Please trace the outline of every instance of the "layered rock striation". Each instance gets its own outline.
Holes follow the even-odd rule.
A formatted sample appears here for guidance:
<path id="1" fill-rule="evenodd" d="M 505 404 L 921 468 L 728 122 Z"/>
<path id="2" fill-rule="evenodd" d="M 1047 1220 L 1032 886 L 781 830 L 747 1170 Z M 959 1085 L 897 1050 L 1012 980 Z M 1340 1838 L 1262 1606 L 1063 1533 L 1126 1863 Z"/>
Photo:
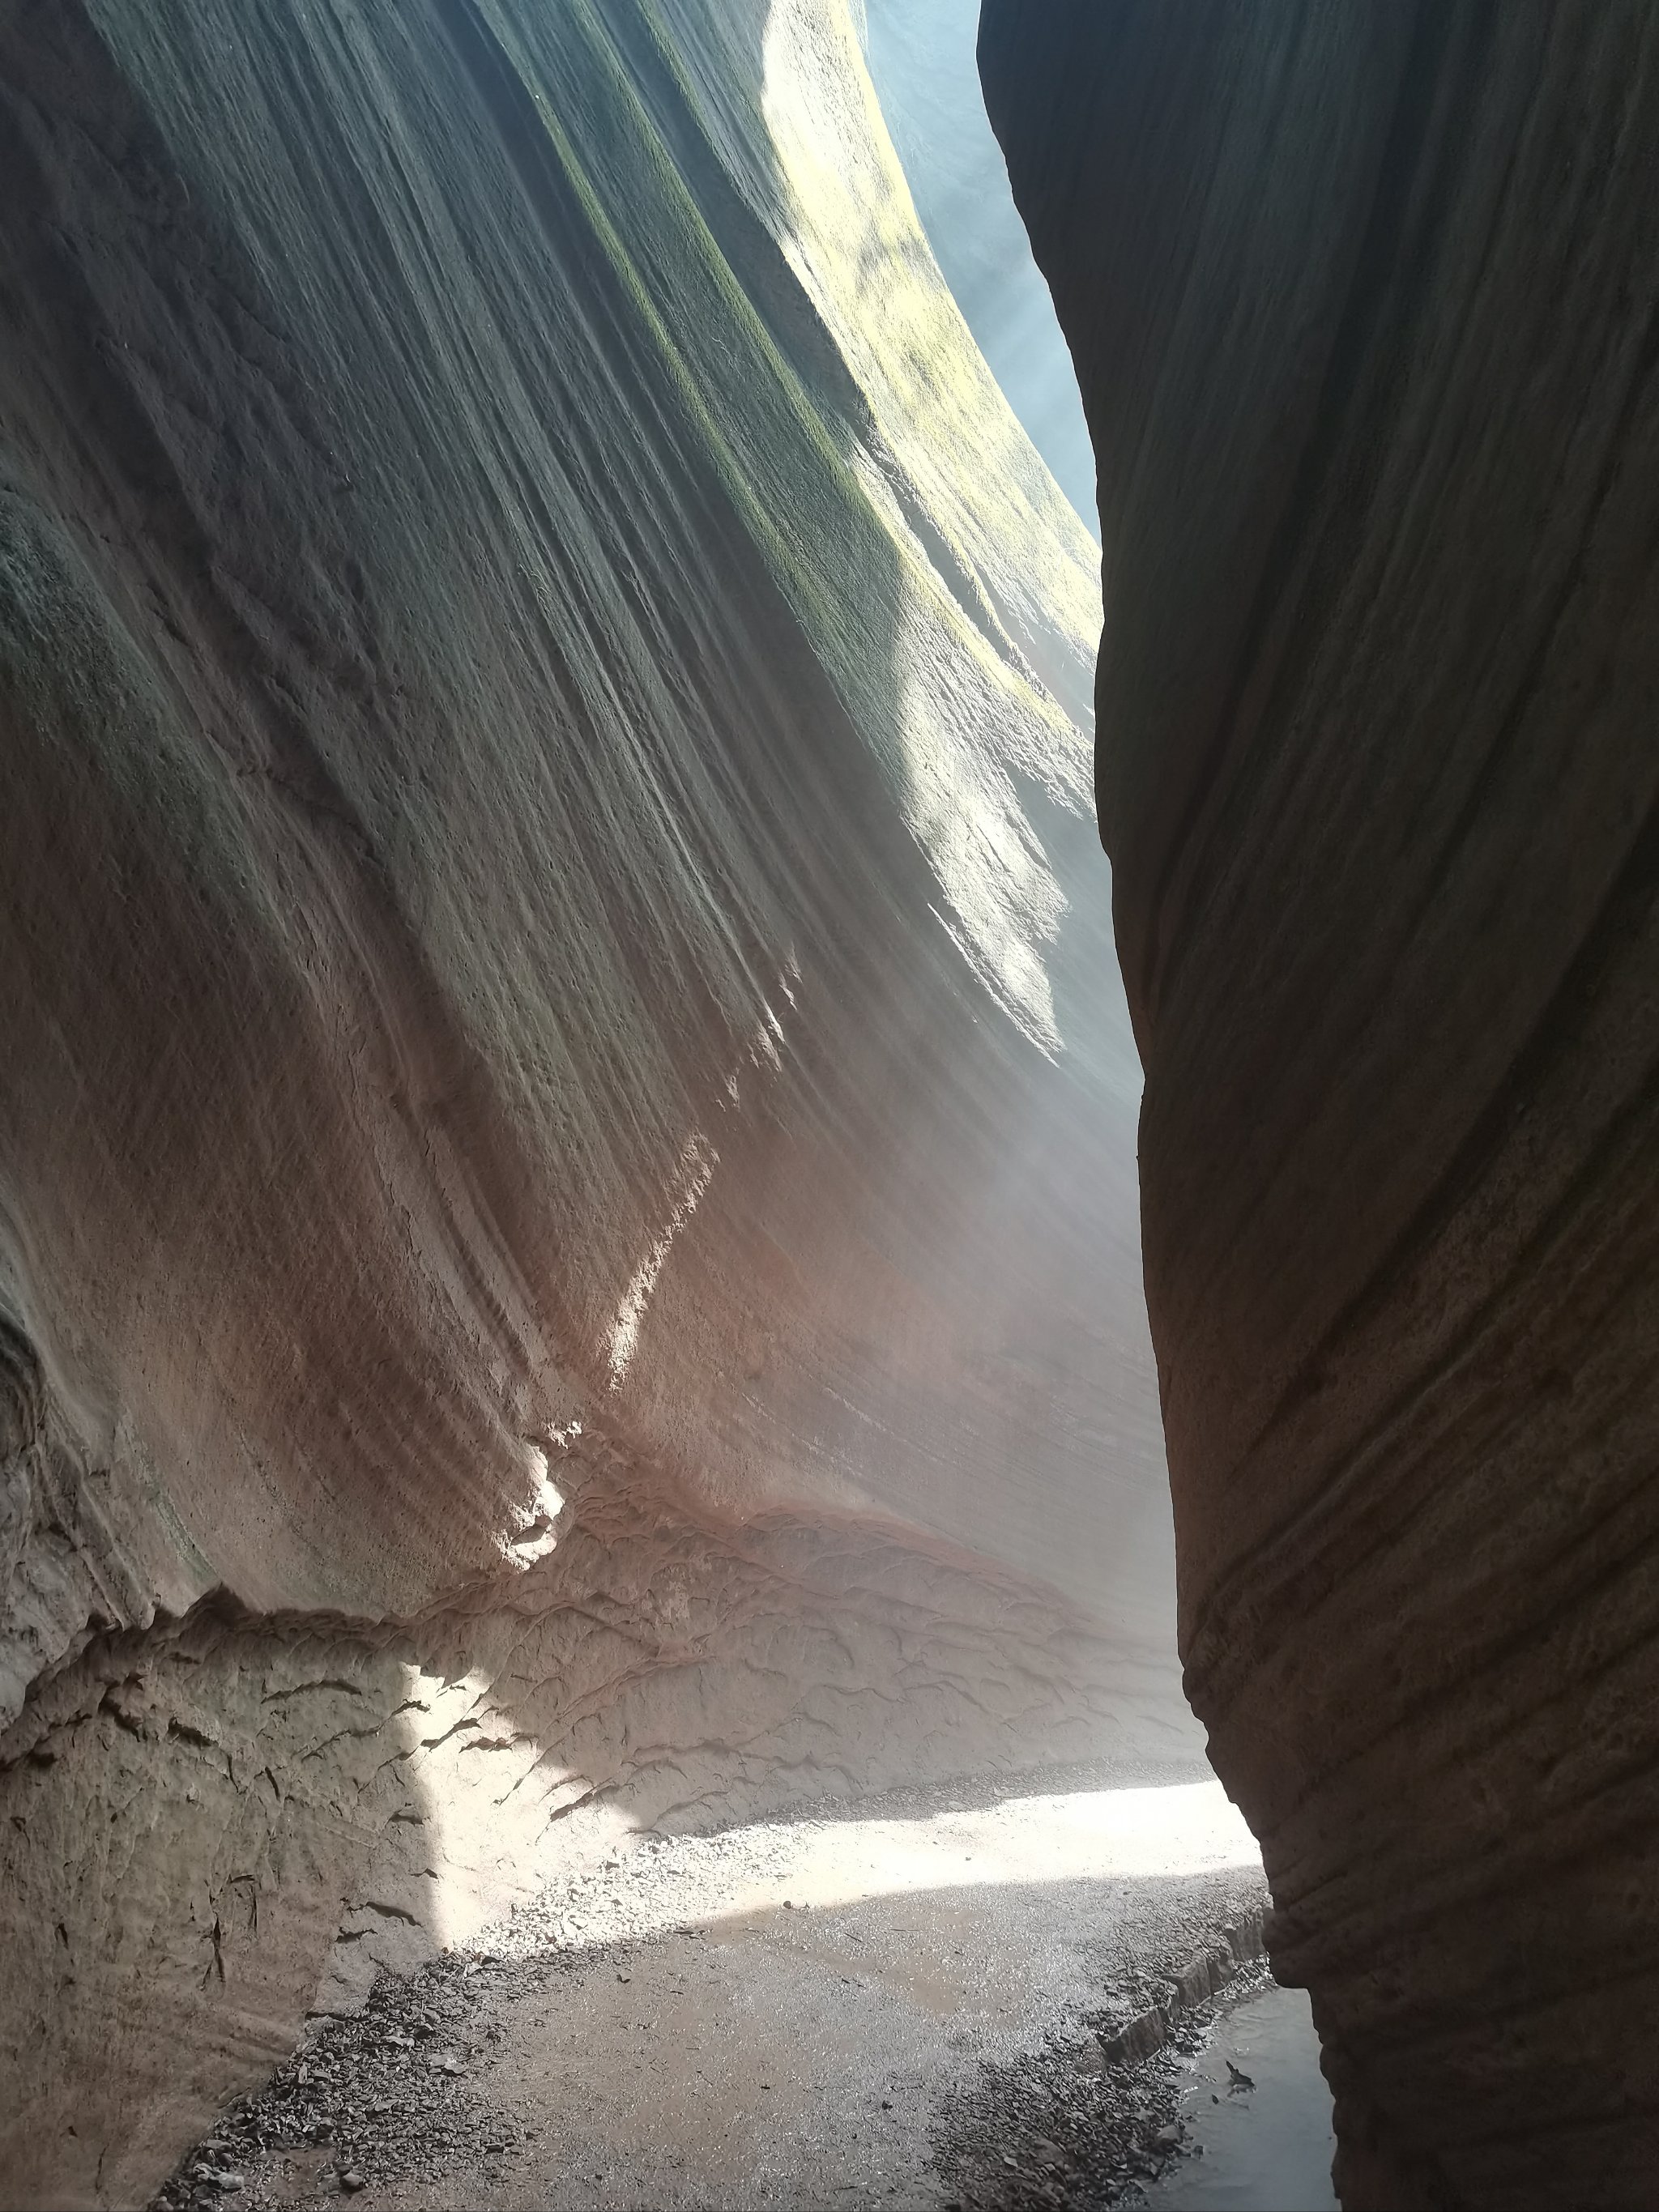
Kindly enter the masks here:
<path id="1" fill-rule="evenodd" d="M 1659 659 L 1658 21 L 1645 9 L 1541 5 L 1284 6 L 988 0 L 980 61 L 1016 192 L 1077 360 L 1100 467 L 1107 617 L 1098 680 L 1100 805 L 1130 1005 L 1147 1073 L 1140 1135 L 1146 1278 L 1174 1489 L 1186 1680 L 1221 1774 L 1261 1835 L 1278 1909 L 1268 1930 L 1276 1971 L 1310 1987 L 1337 2102 L 1340 2186 L 1349 2206 L 1650 2205 L 1659 2166 L 1659 1865 L 1655 1856 L 1659 1264 L 1659 755 L 1650 732 Z"/>
<path id="2" fill-rule="evenodd" d="M 1113 964 L 1087 759 L 1097 557 L 975 352 L 920 232 L 841 0 L 0 0 L 0 2195 L 27 2204 L 133 2201 L 221 2100 L 330 2007 L 627 1821 L 709 1822 L 822 1791 L 1121 1749 L 1154 1757 L 1188 1744 L 1166 1644 L 1172 1565 L 1132 1188 L 1138 1069 Z"/>

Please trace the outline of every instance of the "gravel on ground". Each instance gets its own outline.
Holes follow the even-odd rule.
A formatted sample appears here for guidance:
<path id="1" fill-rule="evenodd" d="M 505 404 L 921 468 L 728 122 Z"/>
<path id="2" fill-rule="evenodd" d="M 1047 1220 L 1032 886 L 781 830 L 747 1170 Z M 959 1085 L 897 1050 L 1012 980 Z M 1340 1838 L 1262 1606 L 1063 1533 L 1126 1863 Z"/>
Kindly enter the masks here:
<path id="1" fill-rule="evenodd" d="M 519 2212 L 737 2212 L 871 2205 L 984 2212 L 1111 2203 L 1179 2157 L 1178 2064 L 1221 2001 L 1253 1984 L 1265 1887 L 1254 1841 L 1214 1781 L 1091 1771 L 986 1786 L 897 1794 L 710 1835 L 629 1837 L 608 1864 L 542 1897 L 407 1980 L 381 1979 L 359 2016 L 318 2022 L 301 2049 L 189 2154 L 154 2202 L 158 2212 L 228 2203 L 293 2212 L 349 2199 L 366 2212 L 453 2212 L 479 2204 Z"/>

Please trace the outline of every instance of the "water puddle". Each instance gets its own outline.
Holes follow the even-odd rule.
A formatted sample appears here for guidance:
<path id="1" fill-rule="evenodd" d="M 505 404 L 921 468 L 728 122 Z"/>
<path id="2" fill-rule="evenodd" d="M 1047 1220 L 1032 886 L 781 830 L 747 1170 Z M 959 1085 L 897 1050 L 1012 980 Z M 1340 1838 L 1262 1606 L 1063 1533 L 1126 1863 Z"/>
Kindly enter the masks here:
<path id="1" fill-rule="evenodd" d="M 1329 2174 L 1334 2148 L 1330 2094 L 1319 2068 L 1319 2045 L 1305 1991 L 1272 1986 L 1222 2018 L 1205 2050 L 1194 2059 L 1180 2096 L 1179 2118 L 1188 2141 L 1200 2154 L 1188 2155 L 1143 2192 L 1151 2212 L 1338 2212 Z"/>

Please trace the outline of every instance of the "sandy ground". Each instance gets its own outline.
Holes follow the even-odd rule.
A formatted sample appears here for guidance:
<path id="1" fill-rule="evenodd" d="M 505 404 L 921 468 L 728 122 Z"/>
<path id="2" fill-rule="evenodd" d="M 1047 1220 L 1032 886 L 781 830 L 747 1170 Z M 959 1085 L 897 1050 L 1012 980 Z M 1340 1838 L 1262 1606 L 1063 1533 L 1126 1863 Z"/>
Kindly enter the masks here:
<path id="1" fill-rule="evenodd" d="M 1263 1901 L 1255 1843 L 1214 1781 L 1143 1784 L 1073 1776 L 1006 1798 L 935 1792 L 702 1838 L 634 1838 L 593 1875 L 540 1899 L 475 1944 L 406 1983 L 382 1984 L 361 2019 L 327 2024 L 260 2097 L 246 2101 L 184 2165 L 159 2203 L 221 2202 L 300 2208 L 349 2196 L 367 2212 L 448 2212 L 465 2205 L 644 2209 L 1076 2203 L 1078 2130 L 1094 2108 L 1092 2203 L 1160 2170 L 1178 2086 L 1172 2055 L 1152 2087 L 1105 2079 L 1100 2039 L 1159 1998 L 1172 1972 Z"/>

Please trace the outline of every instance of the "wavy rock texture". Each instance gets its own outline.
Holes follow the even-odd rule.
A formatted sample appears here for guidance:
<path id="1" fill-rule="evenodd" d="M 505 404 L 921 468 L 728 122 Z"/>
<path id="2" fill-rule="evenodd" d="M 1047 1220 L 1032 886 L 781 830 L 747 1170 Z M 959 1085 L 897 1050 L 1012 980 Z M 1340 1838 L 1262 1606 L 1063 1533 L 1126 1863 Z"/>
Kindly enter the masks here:
<path id="1" fill-rule="evenodd" d="M 1337 2100 L 1340 2185 L 1348 2205 L 1652 2204 L 1659 2162 L 1658 1494 L 1659 1089 L 1659 757 L 1650 728 L 1659 663 L 1658 20 L 1644 9 L 1528 5 L 1238 6 L 990 0 L 980 52 L 992 118 L 1076 356 L 1101 465 L 1108 621 L 1099 674 L 1100 793 L 1129 999 L 1147 1070 L 1140 1138 L 1147 1279 L 1174 1484 L 1186 1677 L 1220 1771 L 1261 1837 L 1278 1910 L 1269 1933 L 1277 1972 L 1310 1988 Z"/>
<path id="2" fill-rule="evenodd" d="M 1132 1191 L 1138 1068 L 1114 969 L 1087 769 L 1096 554 L 991 380 L 926 249 L 840 0 L 0 0 L 0 1568 L 4 1568 L 0 2173 L 13 2203 L 130 2202 L 318 2002 L 335 2005 L 629 1819 L 708 1822 L 826 1790 L 1101 1752 L 1188 1753 L 1168 1638 L 1172 1565 Z"/>

